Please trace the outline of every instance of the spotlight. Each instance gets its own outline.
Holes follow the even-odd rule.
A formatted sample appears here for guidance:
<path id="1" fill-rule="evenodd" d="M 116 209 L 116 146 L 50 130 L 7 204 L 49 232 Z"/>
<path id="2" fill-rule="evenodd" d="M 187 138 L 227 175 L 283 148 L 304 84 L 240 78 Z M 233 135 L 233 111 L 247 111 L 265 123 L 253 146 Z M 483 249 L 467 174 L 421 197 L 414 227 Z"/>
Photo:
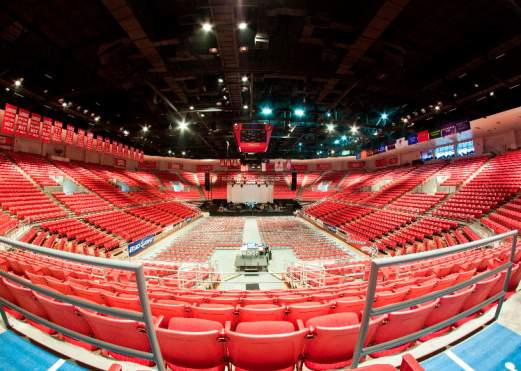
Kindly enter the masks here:
<path id="1" fill-rule="evenodd" d="M 244 104 L 243 107 L 244 110 L 246 110 L 250 107 L 246 104 Z"/>
<path id="2" fill-rule="evenodd" d="M 352 125 L 354 126 L 351 126 L 350 130 L 352 134 L 356 134 L 358 131 L 358 127 L 356 125 Z"/>
<path id="3" fill-rule="evenodd" d="M 375 136 L 378 136 L 378 131 L 376 131 L 372 134 Z"/>
<path id="4" fill-rule="evenodd" d="M 338 145 L 340 141 L 337 139 L 334 141 L 335 146 L 336 145 Z"/>
<path id="5" fill-rule="evenodd" d="M 63 102 L 62 105 L 63 108 L 66 108 L 67 107 L 67 103 L 65 102 Z"/>
<path id="6" fill-rule="evenodd" d="M 99 121 L 101 117 L 100 116 L 96 116 L 94 119 L 95 122 L 98 122 Z"/>
<path id="7" fill-rule="evenodd" d="M 22 79 L 18 79 L 14 81 L 14 86 L 16 87 L 20 87 L 22 84 Z"/>
<path id="8" fill-rule="evenodd" d="M 403 123 L 407 123 L 408 122 L 408 118 L 404 117 L 401 119 Z"/>
<path id="9" fill-rule="evenodd" d="M 306 114 L 305 113 L 304 109 L 300 108 L 298 108 L 294 110 L 294 114 L 298 117 L 302 117 Z"/>
<path id="10" fill-rule="evenodd" d="M 328 118 L 331 117 L 331 113 L 329 112 L 327 112 L 326 115 Z"/>
<path id="11" fill-rule="evenodd" d="M 188 128 L 189 124 L 189 123 L 184 120 L 178 122 L 178 128 L 182 131 L 186 130 Z"/>
<path id="12" fill-rule="evenodd" d="M 491 96 L 494 96 L 495 95 L 494 91 L 492 91 L 488 94 Z"/>
<path id="13" fill-rule="evenodd" d="M 218 52 L 218 48 L 212 47 L 213 48 L 209 48 L 209 53 L 212 54 L 217 54 Z"/>
<path id="14" fill-rule="evenodd" d="M 145 126 L 142 127 L 142 131 L 145 133 L 147 133 L 149 131 L 149 127 L 145 125 Z"/>
<path id="15" fill-rule="evenodd" d="M 238 29 L 241 30 L 245 30 L 247 27 L 247 23 L 245 22 L 242 22 L 238 23 Z"/>
<path id="16" fill-rule="evenodd" d="M 346 141 L 347 140 L 347 136 L 345 135 L 344 134 L 341 138 L 342 141 Z"/>
<path id="17" fill-rule="evenodd" d="M 10 91 L 10 88 L 8 87 L 5 88 L 6 91 Z"/>
<path id="18" fill-rule="evenodd" d="M 437 105 L 433 108 L 437 111 L 439 111 L 440 110 L 440 106 L 438 105 Z"/>
<path id="19" fill-rule="evenodd" d="M 248 78 L 245 74 L 243 77 L 242 75 L 241 81 L 244 83 L 248 81 Z"/>
<path id="20" fill-rule="evenodd" d="M 183 151 L 180 153 L 184 156 L 187 154 L 185 153 L 187 152 Z"/>
<path id="21" fill-rule="evenodd" d="M 124 130 L 123 133 L 126 137 L 127 136 L 129 135 L 129 131 L 128 130 Z"/>
<path id="22" fill-rule="evenodd" d="M 205 117 L 205 114 L 203 113 L 200 114 L 201 117 Z"/>
<path id="23" fill-rule="evenodd" d="M 222 78 L 218 78 L 218 83 L 220 84 L 224 83 L 224 80 Z"/>
<path id="24" fill-rule="evenodd" d="M 216 106 L 221 106 L 222 104 L 222 102 L 218 101 L 216 102 Z"/>
<path id="25" fill-rule="evenodd" d="M 301 147 L 302 146 L 302 142 L 300 142 L 297 144 Z"/>
<path id="26" fill-rule="evenodd" d="M 266 116 L 271 115 L 273 111 L 272 110 L 270 107 L 263 107 L 261 113 L 262 111 L 262 114 Z"/>
<path id="27" fill-rule="evenodd" d="M 335 150 L 331 150 L 330 152 L 331 154 L 335 154 Z"/>
<path id="28" fill-rule="evenodd" d="M 168 154 L 171 154 L 173 152 L 170 150 L 168 150 Z"/>
<path id="29" fill-rule="evenodd" d="M 204 32 L 208 32 L 212 31 L 213 27 L 213 25 L 208 22 L 206 22 L 202 24 L 202 29 Z"/>
<path id="30" fill-rule="evenodd" d="M 327 124 L 327 131 L 329 132 L 333 132 L 335 128 L 335 125 L 331 123 L 329 124 Z"/>
<path id="31" fill-rule="evenodd" d="M 246 46 L 240 46 L 239 49 L 240 52 L 243 53 L 247 52 L 248 51 L 248 47 Z"/>
<path id="32" fill-rule="evenodd" d="M 194 110 L 194 106 L 192 104 L 190 107 L 189 105 L 189 110 Z"/>
<path id="33" fill-rule="evenodd" d="M 84 109 L 83 112 L 83 114 L 86 114 L 90 111 L 88 109 Z"/>
<path id="34" fill-rule="evenodd" d="M 388 118 L 388 114 L 384 112 L 384 114 L 383 112 L 380 116 L 381 120 L 386 121 Z"/>

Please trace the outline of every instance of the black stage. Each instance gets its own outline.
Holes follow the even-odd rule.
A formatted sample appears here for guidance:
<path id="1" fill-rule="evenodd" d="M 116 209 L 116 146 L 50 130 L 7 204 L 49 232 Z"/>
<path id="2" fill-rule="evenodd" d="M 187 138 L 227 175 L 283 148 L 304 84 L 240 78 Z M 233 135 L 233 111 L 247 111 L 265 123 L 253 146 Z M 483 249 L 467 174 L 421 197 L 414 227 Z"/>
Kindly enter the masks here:
<path id="1" fill-rule="evenodd" d="M 277 200 L 273 203 L 255 204 L 238 204 L 228 203 L 224 200 L 213 200 L 202 205 L 200 209 L 209 211 L 210 216 L 292 216 L 296 210 L 300 209 L 301 207 L 295 200 Z"/>

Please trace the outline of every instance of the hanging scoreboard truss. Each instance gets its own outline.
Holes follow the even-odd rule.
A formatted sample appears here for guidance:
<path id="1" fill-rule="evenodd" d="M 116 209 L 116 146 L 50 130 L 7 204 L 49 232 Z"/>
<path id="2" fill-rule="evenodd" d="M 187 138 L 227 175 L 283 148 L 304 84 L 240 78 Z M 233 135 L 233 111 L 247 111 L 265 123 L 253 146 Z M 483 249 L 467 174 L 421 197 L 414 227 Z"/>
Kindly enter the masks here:
<path id="1" fill-rule="evenodd" d="M 262 153 L 267 151 L 272 134 L 273 126 L 266 123 L 235 123 L 233 127 L 234 131 L 234 135 L 237 143 L 239 152 L 250 153 Z"/>

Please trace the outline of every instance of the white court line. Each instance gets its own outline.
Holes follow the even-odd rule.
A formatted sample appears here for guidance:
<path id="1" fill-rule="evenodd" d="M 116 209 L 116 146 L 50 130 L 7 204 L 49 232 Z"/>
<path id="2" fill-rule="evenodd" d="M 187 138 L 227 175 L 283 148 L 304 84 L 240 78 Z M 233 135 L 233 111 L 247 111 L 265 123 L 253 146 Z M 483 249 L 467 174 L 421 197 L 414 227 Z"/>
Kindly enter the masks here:
<path id="1" fill-rule="evenodd" d="M 55 371 L 59 369 L 65 362 L 65 360 L 64 359 L 60 359 L 52 365 L 47 371 Z"/>
<path id="2" fill-rule="evenodd" d="M 476 370 L 471 367 L 455 354 L 450 350 L 447 350 L 445 353 L 446 355 L 465 371 L 474 371 Z"/>

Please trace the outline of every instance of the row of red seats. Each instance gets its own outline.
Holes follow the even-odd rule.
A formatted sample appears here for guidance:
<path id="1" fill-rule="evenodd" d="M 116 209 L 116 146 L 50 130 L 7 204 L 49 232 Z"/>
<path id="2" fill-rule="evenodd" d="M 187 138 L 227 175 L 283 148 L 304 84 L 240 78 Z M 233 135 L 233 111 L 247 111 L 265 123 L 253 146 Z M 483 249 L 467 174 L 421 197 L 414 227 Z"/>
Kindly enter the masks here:
<path id="1" fill-rule="evenodd" d="M 84 220 L 103 229 L 104 230 L 121 237 L 128 241 L 136 241 L 146 236 L 160 232 L 161 228 L 156 226 L 136 217 L 119 211 L 105 213 L 87 216 Z"/>
<path id="2" fill-rule="evenodd" d="M 111 205 L 96 195 L 91 193 L 75 193 L 68 195 L 64 193 L 60 192 L 53 192 L 53 196 L 66 206 L 67 208 L 71 210 L 77 215 L 78 215 L 96 212 L 107 211 L 112 209 L 112 205 Z"/>

